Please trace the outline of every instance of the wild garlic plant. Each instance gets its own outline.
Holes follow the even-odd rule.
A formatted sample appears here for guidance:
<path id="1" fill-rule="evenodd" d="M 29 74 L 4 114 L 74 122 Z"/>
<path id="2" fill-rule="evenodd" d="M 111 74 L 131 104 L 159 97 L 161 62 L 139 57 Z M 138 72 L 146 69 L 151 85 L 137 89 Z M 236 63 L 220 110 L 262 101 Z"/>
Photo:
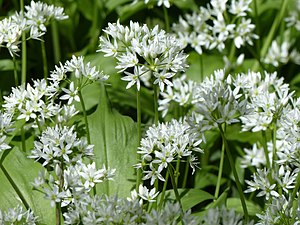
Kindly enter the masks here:
<path id="1" fill-rule="evenodd" d="M 207 5 L 207 7 L 200 6 L 199 10 L 195 11 L 191 14 L 186 14 L 182 17 L 180 15 L 178 23 L 173 23 L 173 30 L 185 45 L 189 45 L 200 55 L 202 55 L 204 51 L 209 51 L 216 49 L 224 55 L 224 59 L 228 64 L 226 69 L 230 69 L 235 61 L 234 58 L 235 50 L 247 45 L 253 45 L 253 40 L 257 39 L 258 35 L 254 33 L 255 26 L 249 17 L 249 13 L 252 11 L 250 7 L 252 0 L 231 0 L 233 1 L 212 0 Z M 225 49 L 229 42 L 232 41 L 231 48 L 229 49 Z"/>
<path id="2" fill-rule="evenodd" d="M 19 83 L 19 79 L 17 75 L 16 61 L 15 57 L 18 56 L 20 49 L 19 45 L 23 42 L 22 47 L 22 54 L 26 54 L 26 47 L 25 42 L 30 39 L 40 40 L 43 58 L 44 70 L 44 77 L 47 78 L 48 69 L 47 66 L 47 61 L 44 42 L 42 36 L 46 33 L 47 29 L 46 26 L 50 24 L 53 20 L 64 20 L 69 17 L 64 13 L 64 9 L 61 7 L 57 7 L 53 5 L 49 5 L 45 3 L 31 1 L 30 5 L 25 6 L 25 11 L 16 12 L 12 15 L 0 21 L 0 47 L 6 47 L 13 58 L 15 66 L 15 83 L 17 87 Z M 26 62 L 26 55 L 21 55 L 24 57 L 22 72 L 22 83 L 25 83 L 26 79 L 26 67 L 23 66 Z M 25 38 L 21 38 L 23 33 Z"/>

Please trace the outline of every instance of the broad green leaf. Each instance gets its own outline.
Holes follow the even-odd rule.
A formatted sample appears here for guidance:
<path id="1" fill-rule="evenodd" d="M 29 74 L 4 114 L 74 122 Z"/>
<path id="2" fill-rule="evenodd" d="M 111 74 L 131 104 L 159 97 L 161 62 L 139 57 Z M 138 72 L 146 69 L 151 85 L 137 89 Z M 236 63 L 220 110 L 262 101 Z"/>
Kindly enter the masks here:
<path id="1" fill-rule="evenodd" d="M 1 59 L 0 62 L 0 71 L 10 71 L 14 70 L 14 65 L 12 60 L 8 59 Z"/>
<path id="2" fill-rule="evenodd" d="M 114 10 L 119 7 L 125 3 L 127 3 L 131 1 L 129 0 L 109 0 L 107 1 L 106 2 L 106 8 L 107 8 L 109 12 Z"/>
<path id="3" fill-rule="evenodd" d="M 225 204 L 228 194 L 228 193 L 230 189 L 230 187 L 227 187 L 225 191 L 213 202 L 206 206 L 206 209 L 220 207 Z"/>
<path id="4" fill-rule="evenodd" d="M 32 210 L 39 219 L 39 224 L 55 224 L 55 208 L 52 208 L 49 201 L 45 199 L 43 194 L 37 191 L 33 190 L 31 183 L 38 176 L 38 172 L 43 169 L 40 164 L 32 160 L 27 158 L 25 154 L 19 150 L 20 149 L 16 147 L 11 150 L 8 150 L 2 154 L 0 165 L 0 194 L 0 206 L 2 210 L 7 210 L 8 208 L 12 208 L 21 205 L 25 208 L 27 204 Z"/>
<path id="5" fill-rule="evenodd" d="M 236 212 L 241 213 L 243 214 L 243 210 L 240 199 L 238 198 L 227 198 L 227 202 L 226 203 L 228 209 L 233 208 Z M 255 216 L 256 214 L 261 212 L 261 210 L 260 206 L 251 201 L 247 201 L 246 199 L 246 204 L 249 216 Z"/>
<path id="6" fill-rule="evenodd" d="M 136 125 L 132 119 L 126 116 L 124 116 L 113 110 L 108 105 L 105 89 L 102 85 L 101 90 L 100 101 L 97 110 L 92 114 L 88 118 L 90 126 L 91 141 L 94 145 L 95 159 L 98 168 L 101 168 L 103 164 L 111 168 L 116 168 L 116 175 L 113 181 L 106 182 L 98 185 L 97 188 L 97 193 L 105 193 L 109 195 L 117 194 L 121 197 L 128 196 L 135 183 L 134 169 L 133 165 L 137 163 L 136 159 L 137 157 L 137 129 Z"/>
<path id="7" fill-rule="evenodd" d="M 199 188 L 200 189 L 210 186 L 215 186 L 217 183 L 217 175 L 214 174 L 210 172 L 204 168 L 200 169 L 202 170 L 197 171 L 197 173 L 195 175 L 195 188 Z M 226 178 L 222 178 L 221 181 L 221 185 L 225 183 L 227 180 Z"/>
<path id="8" fill-rule="evenodd" d="M 192 52 L 190 53 L 189 54 L 188 61 L 189 67 L 186 72 L 188 78 L 189 78 L 195 81 L 201 81 L 201 79 L 212 74 L 216 69 L 223 69 L 224 67 L 224 63 L 221 55 L 207 55 L 203 54 L 201 57 L 197 52 Z M 201 78 L 201 70 L 203 74 Z"/>
<path id="9" fill-rule="evenodd" d="M 207 200 L 210 200 L 214 198 L 211 194 L 202 190 L 198 189 L 178 189 L 179 194 L 180 194 L 182 206 L 183 210 L 186 211 L 190 209 L 198 204 Z M 175 200 L 176 200 L 175 195 L 173 190 L 170 190 L 166 191 L 166 196 L 169 196 L 170 199 Z"/>
<path id="10" fill-rule="evenodd" d="M 89 55 L 85 57 L 85 62 L 90 62 L 92 66 L 98 66 L 102 70 L 103 68 L 104 73 L 110 75 L 110 76 L 106 83 L 107 83 L 106 90 L 109 97 L 110 102 L 116 105 L 122 109 L 122 111 L 129 107 L 136 109 L 136 87 L 134 86 L 129 89 L 126 89 L 127 82 L 121 80 L 121 74 L 119 74 L 115 68 L 116 62 L 112 57 L 104 57 L 103 53 L 96 53 L 98 54 Z M 141 102 L 142 108 L 141 106 L 142 115 L 146 114 L 152 116 L 154 115 L 153 104 L 153 91 L 147 89 L 142 86 L 140 91 L 141 97 Z M 94 92 L 94 94 L 87 96 L 95 104 L 95 97 L 97 97 L 98 90 L 82 90 L 85 92 Z M 84 89 L 89 89 L 90 87 L 89 85 Z M 78 105 L 79 109 L 81 110 L 81 106 Z"/>
<path id="11" fill-rule="evenodd" d="M 77 6 L 79 11 L 83 14 L 85 18 L 91 21 L 93 20 L 94 13 L 94 9 L 95 5 L 94 6 L 93 2 L 88 0 L 89 1 L 77 1 Z"/>
<path id="12" fill-rule="evenodd" d="M 261 132 L 241 132 L 241 128 L 240 124 L 233 124 L 235 125 L 228 126 L 226 132 L 226 136 L 227 140 L 232 141 L 236 141 L 244 143 L 248 143 L 252 144 L 257 143 L 258 140 L 261 140 Z"/>
<path id="13" fill-rule="evenodd" d="M 174 6 L 175 4 L 178 8 L 182 9 L 197 10 L 198 8 L 197 4 L 193 1 L 195 0 L 174 0 Z"/>
<path id="14" fill-rule="evenodd" d="M 100 92 L 100 87 L 99 83 L 93 83 L 89 85 L 84 87 L 81 92 L 83 97 L 86 111 L 90 110 L 91 109 L 98 104 L 99 100 Z M 75 108 L 80 111 L 82 111 L 82 107 L 80 103 L 81 102 L 75 102 Z"/>

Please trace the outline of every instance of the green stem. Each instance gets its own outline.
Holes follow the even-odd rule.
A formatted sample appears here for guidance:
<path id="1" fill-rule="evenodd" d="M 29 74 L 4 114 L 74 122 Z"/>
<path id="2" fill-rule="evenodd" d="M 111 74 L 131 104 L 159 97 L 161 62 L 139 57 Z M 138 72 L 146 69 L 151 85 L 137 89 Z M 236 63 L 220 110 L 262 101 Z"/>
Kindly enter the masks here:
<path id="1" fill-rule="evenodd" d="M 179 193 L 177 187 L 175 180 L 174 174 L 170 165 L 168 165 L 168 171 L 170 175 L 171 181 L 173 188 L 176 199 L 180 206 L 181 212 L 183 214 L 181 201 Z"/>
<path id="2" fill-rule="evenodd" d="M 22 147 L 22 151 L 25 152 L 26 152 L 26 139 L 25 134 L 24 125 L 22 125 L 21 130 L 21 135 Z"/>
<path id="3" fill-rule="evenodd" d="M 41 40 L 41 49 L 42 53 L 43 67 L 44 78 L 46 81 L 47 83 L 48 75 L 48 69 L 47 58 L 45 44 L 44 40 Z"/>
<path id="4" fill-rule="evenodd" d="M 180 157 L 178 157 L 176 163 L 175 179 L 175 183 L 178 188 L 178 181 L 180 174 L 180 170 L 179 172 L 180 168 L 180 161 L 181 163 Z"/>
<path id="5" fill-rule="evenodd" d="M 26 78 L 27 62 L 27 55 L 26 38 L 26 34 L 24 30 L 22 33 L 22 39 L 21 37 L 22 43 L 22 56 L 21 54 L 22 59 L 22 63 L 21 78 L 21 83 L 24 84 L 26 83 Z M 24 0 L 20 0 L 20 9 L 22 13 L 22 17 L 24 14 Z"/>
<path id="6" fill-rule="evenodd" d="M 154 123 L 157 125 L 159 121 L 158 110 L 158 86 L 156 85 L 153 86 L 154 92 Z"/>
<path id="7" fill-rule="evenodd" d="M 279 14 L 275 19 L 273 23 L 269 33 L 264 43 L 260 52 L 260 56 L 263 57 L 265 56 L 268 50 L 269 46 L 270 46 L 274 36 L 284 16 L 286 8 L 287 8 L 288 2 L 290 0 L 283 0 L 281 5 Z M 253 66 L 252 70 L 254 71 L 258 70 L 259 64 L 257 61 Z"/>
<path id="8" fill-rule="evenodd" d="M 266 164 L 267 168 L 271 168 L 270 166 L 269 151 L 268 153 L 267 142 L 266 131 L 262 131 L 262 135 L 263 139 L 262 143 L 263 147 L 266 160 Z"/>
<path id="9" fill-rule="evenodd" d="M 247 208 L 245 199 L 241 185 L 238 175 L 236 170 L 234 161 L 232 156 L 231 153 L 230 149 L 228 145 L 227 140 L 225 136 L 225 134 L 221 125 L 219 125 L 219 129 L 223 140 L 223 145 L 225 145 L 225 148 L 228 159 L 234 176 L 236 184 L 239 194 L 243 210 L 245 219 L 247 221 L 249 221 L 249 217 Z"/>
<path id="10" fill-rule="evenodd" d="M 42 134 L 42 130 L 43 131 L 40 123 L 37 117 L 35 120 L 39 130 L 40 134 Z"/>
<path id="11" fill-rule="evenodd" d="M 56 21 L 52 21 L 51 25 L 52 33 L 53 52 L 54 56 L 54 62 L 57 64 L 60 60 L 61 59 L 60 44 L 58 30 Z"/>
<path id="12" fill-rule="evenodd" d="M 260 32 L 260 23 L 259 19 L 258 12 L 257 0 L 253 0 L 254 7 L 253 5 L 254 10 L 255 24 L 256 28 L 256 32 L 259 36 Z M 256 45 L 256 49 L 259 62 L 260 62 L 260 58 L 261 58 L 260 56 L 261 42 L 259 37 L 256 42 L 257 43 Z"/>
<path id="13" fill-rule="evenodd" d="M 189 162 L 188 160 L 185 164 L 184 178 L 183 179 L 182 188 L 186 188 L 187 181 L 188 177 L 189 169 Z"/>
<path id="14" fill-rule="evenodd" d="M 277 159 L 277 155 L 276 140 L 277 125 L 276 124 L 277 119 L 275 119 L 274 123 L 273 121 L 273 126 L 272 141 L 273 145 L 272 160 L 272 167 L 274 171 L 279 171 L 274 169 L 278 169 L 276 167 L 277 164 L 275 163 Z"/>
<path id="15" fill-rule="evenodd" d="M 219 167 L 218 176 L 217 183 L 214 196 L 216 200 L 218 198 L 219 194 L 219 192 L 221 184 L 222 175 L 223 171 L 223 167 L 225 155 L 225 146 L 223 141 L 221 152 L 221 157 Z"/>
<path id="16" fill-rule="evenodd" d="M 137 124 L 138 140 L 137 146 L 141 145 L 140 144 L 141 138 L 141 105 L 140 96 L 140 92 L 141 91 L 137 90 Z M 142 174 L 140 169 L 137 170 L 136 187 L 136 189 L 137 191 L 140 184 L 142 179 L 141 178 Z M 139 163 L 140 159 L 140 154 L 137 153 L 137 160 Z"/>
<path id="17" fill-rule="evenodd" d="M 167 187 L 169 176 L 169 170 L 167 170 L 165 180 L 161 194 L 160 203 L 159 201 L 158 208 L 161 209 L 164 201 L 165 192 Z"/>
<path id="18" fill-rule="evenodd" d="M 61 207 L 60 203 L 56 203 L 56 225 L 61 225 Z"/>
<path id="19" fill-rule="evenodd" d="M 80 100 L 81 105 L 83 113 L 84 120 L 86 128 L 87 140 L 88 144 L 91 144 L 90 136 L 89 127 L 87 116 L 85 105 L 84 100 L 80 89 L 78 92 L 78 93 Z"/>
<path id="20" fill-rule="evenodd" d="M 17 64 L 15 56 L 13 54 L 13 58 L 14 70 L 14 75 L 15 85 L 16 87 L 19 86 L 18 76 L 17 69 Z"/>
<path id="21" fill-rule="evenodd" d="M 170 24 L 169 19 L 168 12 L 166 8 L 167 7 L 163 7 L 164 15 L 165 24 L 166 32 L 170 32 Z"/>
<path id="22" fill-rule="evenodd" d="M 299 171 L 297 177 L 295 187 L 292 193 L 291 200 L 293 201 L 292 212 L 292 219 L 291 224 L 294 224 L 296 216 L 296 213 L 298 205 L 299 200 L 299 196 L 297 197 L 296 198 L 299 189 L 300 187 L 300 173 Z"/>
<path id="23" fill-rule="evenodd" d="M 202 82 L 204 79 L 203 64 L 203 54 L 201 54 L 200 57 L 200 78 Z"/>

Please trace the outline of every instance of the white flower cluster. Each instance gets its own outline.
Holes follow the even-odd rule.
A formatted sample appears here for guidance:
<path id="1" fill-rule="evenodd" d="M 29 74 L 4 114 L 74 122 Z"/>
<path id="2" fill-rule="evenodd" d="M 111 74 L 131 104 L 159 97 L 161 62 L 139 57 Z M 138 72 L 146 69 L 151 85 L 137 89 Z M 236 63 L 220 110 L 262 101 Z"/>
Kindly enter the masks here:
<path id="1" fill-rule="evenodd" d="M 55 70 L 51 72 L 50 77 L 48 78 L 51 82 L 50 89 L 58 91 L 60 90 L 60 83 L 63 81 L 69 81 L 69 88 L 62 88 L 65 94 L 60 97 L 61 100 L 68 100 L 68 105 L 72 104 L 74 100 L 79 102 L 80 100 L 78 93 L 82 88 L 91 83 L 97 81 L 104 81 L 108 79 L 108 75 L 105 75 L 102 71 L 100 72 L 95 66 L 91 67 L 90 62 L 86 63 L 84 61 L 84 57 L 82 56 L 77 57 L 73 55 L 71 60 L 67 60 L 64 65 L 60 62 L 59 66 L 55 66 Z M 67 79 L 67 73 L 74 73 L 76 78 L 75 83 Z"/>
<path id="2" fill-rule="evenodd" d="M 46 31 L 46 27 L 51 20 L 63 20 L 69 18 L 63 13 L 64 9 L 61 7 L 56 7 L 52 5 L 47 5 L 46 3 L 38 2 L 31 1 L 30 6 L 25 6 L 24 16 L 22 12 L 19 13 L 17 12 L 11 16 L 0 21 L 0 47 L 6 47 L 11 55 L 12 56 L 16 55 L 19 50 L 19 46 L 18 46 L 21 42 L 20 38 L 23 32 L 30 30 L 28 39 L 39 39 Z"/>
<path id="3" fill-rule="evenodd" d="M 235 79 L 230 75 L 225 77 L 225 70 L 216 70 L 212 76 L 208 77 L 201 83 L 195 86 L 193 93 L 193 103 L 195 107 L 195 112 L 192 117 L 189 118 L 189 124 L 192 126 L 195 133 L 202 133 L 213 128 L 218 128 L 218 126 L 224 123 L 229 124 L 239 122 L 239 116 L 246 114 L 246 102 L 244 97 L 240 92 L 241 90 L 237 83 L 239 78 Z"/>
<path id="4" fill-rule="evenodd" d="M 85 225 L 94 224 L 111 224 L 134 225 L 172 224 L 173 225 L 185 224 L 194 225 L 199 224 L 196 219 L 189 211 L 182 214 L 181 221 L 177 219 L 181 213 L 180 205 L 167 202 L 165 206 L 157 209 L 151 209 L 147 211 L 137 200 L 128 200 L 112 196 L 111 197 L 105 196 L 100 197 L 96 195 L 92 197 L 88 195 L 83 198 L 75 201 L 75 204 L 68 208 L 68 211 L 63 214 L 65 224 L 81 224 Z"/>
<path id="5" fill-rule="evenodd" d="M 288 102 L 290 100 L 293 93 L 289 93 L 289 85 L 283 82 L 283 78 L 277 78 L 277 73 L 272 73 L 270 74 L 266 72 L 264 74 L 252 72 L 248 72 L 247 76 L 243 75 L 239 75 L 236 80 L 243 85 L 241 88 L 247 97 L 247 107 L 248 113 L 240 117 L 242 124 L 242 131 L 251 131 L 255 132 L 268 129 L 273 122 L 280 117 L 283 108 Z"/>
<path id="6" fill-rule="evenodd" d="M 251 19 L 247 19 L 247 13 L 251 11 L 250 6 L 251 0 L 230 0 L 231 4 L 227 4 L 228 0 L 211 0 L 207 7 L 207 8 L 201 6 L 198 12 L 193 12 L 193 14 L 187 14 L 183 17 L 179 17 L 179 23 L 173 25 L 173 29 L 184 43 L 189 44 L 201 55 L 204 49 L 218 49 L 221 53 L 225 48 L 225 42 L 228 40 L 233 40 L 236 48 L 239 48 L 247 43 L 251 45 L 253 44 L 252 39 L 258 39 L 257 35 L 253 33 L 255 25 L 251 23 Z M 235 18 L 229 21 L 228 15 L 231 15 Z M 231 21 L 235 21 L 235 23 L 229 22 Z"/>
<path id="7" fill-rule="evenodd" d="M 13 87 L 10 96 L 4 96 L 5 101 L 3 105 L 7 113 L 16 115 L 18 119 L 25 119 L 25 121 L 29 121 L 30 119 L 35 120 L 43 121 L 52 117 L 58 114 L 60 107 L 54 100 L 49 98 L 53 93 L 51 89 L 49 89 L 45 79 L 40 80 L 35 80 L 33 84 L 22 85 L 18 87 Z M 47 99 L 47 101 L 44 100 Z"/>
<path id="8" fill-rule="evenodd" d="M 292 41 L 286 39 L 280 45 L 277 40 L 273 40 L 271 45 L 269 49 L 268 50 L 267 54 L 262 60 L 264 63 L 273 65 L 274 67 L 278 67 L 279 65 L 288 63 L 290 59 L 291 60 L 296 64 L 300 65 L 300 53 L 295 49 L 291 49 L 291 45 Z"/>
<path id="9" fill-rule="evenodd" d="M 95 163 L 87 164 L 83 163 L 83 158 L 93 156 L 93 145 L 88 145 L 85 139 L 79 139 L 73 127 L 70 128 L 65 126 L 56 125 L 55 127 L 48 127 L 42 134 L 39 140 L 34 142 L 34 147 L 29 157 L 40 161 L 45 168 L 49 169 L 44 172 L 40 172 L 39 177 L 35 179 L 34 186 L 36 189 L 40 189 L 51 202 L 51 206 L 55 206 L 56 203 L 60 203 L 63 207 L 71 203 L 75 197 L 89 192 L 96 184 L 113 178 L 115 170 L 106 169 L 104 165 L 102 169 L 98 170 L 97 171 Z M 51 169 L 55 173 L 50 173 Z"/>
<path id="10" fill-rule="evenodd" d="M 182 77 L 176 78 L 172 80 L 173 86 L 167 86 L 166 90 L 164 92 L 160 92 L 160 94 L 162 98 L 158 100 L 159 107 L 158 110 L 162 112 L 162 116 L 165 117 L 173 103 L 177 103 L 179 106 L 187 108 L 191 105 L 192 95 L 193 90 L 196 84 L 194 81 L 186 79 L 186 75 L 183 75 Z"/>
<path id="11" fill-rule="evenodd" d="M 144 138 L 141 139 L 140 146 L 138 152 L 141 156 L 142 162 L 136 165 L 137 169 L 142 169 L 144 174 L 143 180 L 149 179 L 152 186 L 157 179 L 165 181 L 164 177 L 161 174 L 163 170 L 170 166 L 172 162 L 179 158 L 189 163 L 194 173 L 196 165 L 200 162 L 197 162 L 197 158 L 192 152 L 202 152 L 199 146 L 203 140 L 199 139 L 195 139 L 189 132 L 189 127 L 187 123 L 173 119 L 169 122 L 154 125 L 147 130 Z"/>
<path id="12" fill-rule="evenodd" d="M 288 15 L 285 19 L 286 22 L 288 27 L 294 28 L 298 31 L 300 31 L 300 21 L 299 17 L 300 7 L 300 1 L 298 0 L 294 0 L 289 3 L 290 7 L 291 6 L 289 10 L 288 11 Z"/>
<path id="13" fill-rule="evenodd" d="M 149 81 L 159 85 L 161 91 L 163 91 L 165 85 L 172 86 L 173 84 L 169 79 L 173 77 L 177 72 L 184 71 L 187 67 L 186 61 L 187 55 L 182 50 L 183 47 L 181 41 L 177 39 L 174 35 L 167 34 L 164 30 L 160 30 L 157 26 L 150 30 L 146 24 L 141 26 L 139 23 L 131 21 L 129 26 L 123 26 L 117 20 L 117 23 L 109 23 L 107 28 L 103 30 L 108 36 L 100 36 L 99 41 L 100 39 L 99 51 L 104 52 L 106 56 L 114 56 L 117 60 L 117 64 L 116 68 L 119 72 L 123 72 L 127 75 L 121 79 L 129 82 L 126 88 L 129 88 L 136 84 L 138 91 L 140 88 L 140 83 L 142 80 L 146 85 Z"/>
<path id="14" fill-rule="evenodd" d="M 12 127 L 14 122 L 12 120 L 12 114 L 4 112 L 5 113 L 0 112 L 0 147 L 0 153 L 5 150 L 12 148 L 5 142 L 7 137 L 6 135 L 10 133 L 13 129 Z"/>
<path id="15" fill-rule="evenodd" d="M 249 221 L 247 222 L 243 221 L 242 215 L 237 213 L 232 209 L 228 210 L 225 206 L 226 205 L 222 205 L 222 207 L 212 208 L 209 209 L 207 213 L 203 218 L 200 224 L 201 225 L 220 225 L 220 224 L 240 225 L 244 224 L 245 225 L 253 225 L 253 222 L 255 221 Z"/>
<path id="16" fill-rule="evenodd" d="M 38 218 L 34 216 L 33 212 L 30 209 L 25 211 L 23 207 L 21 206 L 19 206 L 14 208 L 10 208 L 6 211 L 2 211 L 0 208 L 0 224 L 6 225 L 7 224 L 19 224 L 34 225 L 38 224 Z"/>
<path id="17" fill-rule="evenodd" d="M 107 79 L 107 76 L 97 70 L 95 66 L 91 67 L 89 62 L 84 64 L 84 57 L 77 57 L 73 56 L 71 60 L 66 61 L 65 65 L 59 64 L 61 65 L 55 67 L 55 70 L 51 72 L 48 84 L 45 79 L 33 81 L 33 85 L 29 84 L 12 88 L 12 93 L 8 96 L 4 96 L 4 102 L 3 106 L 8 114 L 15 115 L 19 119 L 25 119 L 26 122 L 32 120 L 41 124 L 45 122 L 45 120 L 57 116 L 59 122 L 66 121 L 77 113 L 74 106 L 72 104 L 74 100 L 79 101 L 78 91 L 85 86 L 95 81 L 99 80 L 103 81 Z M 60 98 L 62 100 L 68 100 L 68 104 L 61 107 L 59 103 L 56 103 L 56 96 L 59 95 L 61 90 L 65 92 Z M 76 78 L 75 82 L 77 86 L 74 86 L 74 82 L 70 82 L 67 77 L 67 73 L 70 73 L 74 72 Z M 60 87 L 61 81 L 69 81 L 70 83 L 69 89 Z"/>
<path id="18" fill-rule="evenodd" d="M 157 6 L 159 7 L 163 5 L 164 7 L 169 8 L 170 8 L 170 1 L 168 0 L 154 0 L 157 2 Z M 144 0 L 145 5 L 146 4 L 149 4 L 154 1 L 151 0 Z"/>

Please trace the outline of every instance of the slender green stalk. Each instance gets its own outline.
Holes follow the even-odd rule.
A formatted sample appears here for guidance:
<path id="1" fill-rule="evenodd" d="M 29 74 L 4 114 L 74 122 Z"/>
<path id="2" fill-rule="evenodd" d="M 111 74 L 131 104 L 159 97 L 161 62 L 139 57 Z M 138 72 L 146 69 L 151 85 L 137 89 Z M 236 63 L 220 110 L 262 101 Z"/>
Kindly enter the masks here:
<path id="1" fill-rule="evenodd" d="M 56 203 L 56 225 L 61 225 L 61 207 L 60 203 Z"/>
<path id="2" fill-rule="evenodd" d="M 277 127 L 276 123 L 277 119 L 275 119 L 274 123 L 273 121 L 273 126 L 272 141 L 273 146 L 272 159 L 272 167 L 274 171 L 278 171 L 276 167 L 277 165 L 278 167 L 278 164 L 274 162 L 277 160 L 277 155 L 276 140 Z"/>
<path id="3" fill-rule="evenodd" d="M 40 134 L 42 134 L 42 130 L 43 131 L 40 123 L 37 117 L 35 120 L 39 130 Z"/>
<path id="4" fill-rule="evenodd" d="M 22 151 L 25 152 L 26 152 L 26 139 L 25 135 L 24 124 L 21 128 L 21 135 L 22 147 Z"/>
<path id="5" fill-rule="evenodd" d="M 176 163 L 175 179 L 175 183 L 178 188 L 178 181 L 180 174 L 180 170 L 179 172 L 180 168 L 180 165 L 181 161 L 179 157 L 178 156 Z"/>
<path id="6" fill-rule="evenodd" d="M 165 24 L 166 32 L 170 32 L 170 24 L 169 20 L 168 11 L 165 6 L 164 8 L 163 6 L 164 16 Z"/>
<path id="7" fill-rule="evenodd" d="M 80 100 L 81 105 L 83 113 L 84 120 L 86 128 L 87 140 L 88 144 L 91 144 L 90 135 L 89 126 L 87 116 L 85 105 L 84 100 L 82 96 L 81 90 L 79 90 L 78 93 Z"/>
<path id="8" fill-rule="evenodd" d="M 162 207 L 164 200 L 165 192 L 167 187 L 169 176 L 169 172 L 167 169 L 165 180 L 161 194 L 160 201 L 158 205 L 158 208 L 162 208 Z"/>
<path id="9" fill-rule="evenodd" d="M 262 131 L 262 135 L 263 139 L 262 143 L 263 147 L 266 160 L 266 164 L 267 168 L 271 168 L 270 166 L 270 162 L 269 155 L 267 147 L 267 142 L 266 131 Z"/>
<path id="10" fill-rule="evenodd" d="M 253 0 L 254 15 L 255 21 L 256 32 L 259 36 L 260 32 L 260 23 L 259 19 L 258 12 L 257 0 Z M 257 45 L 256 43 L 256 49 L 259 62 L 260 62 L 260 56 L 261 42 L 259 37 L 256 41 Z"/>
<path id="11" fill-rule="evenodd" d="M 156 85 L 153 86 L 154 92 L 154 117 L 155 115 L 154 119 L 154 123 L 157 125 L 159 121 L 158 110 L 158 86 Z"/>
<path id="12" fill-rule="evenodd" d="M 52 21 L 51 25 L 52 33 L 53 52 L 54 56 L 54 62 L 57 64 L 60 60 L 61 59 L 60 44 L 58 30 L 56 21 Z"/>
<path id="13" fill-rule="evenodd" d="M 292 212 L 292 219 L 291 224 L 294 224 L 295 221 L 297 208 L 298 208 L 299 197 L 300 196 L 296 197 L 300 187 L 300 173 L 299 171 L 297 177 L 295 187 L 292 193 L 291 200 L 293 201 Z"/>
<path id="14" fill-rule="evenodd" d="M 219 125 L 219 129 L 223 140 L 223 145 L 225 145 L 225 148 L 227 156 L 229 160 L 230 166 L 232 170 L 235 180 L 239 194 L 243 210 L 245 219 L 247 221 L 249 221 L 249 217 L 247 208 L 245 199 L 239 178 L 236 170 L 234 161 L 232 157 L 230 149 L 228 145 L 227 140 L 225 136 L 225 134 L 221 125 Z"/>
<path id="15" fill-rule="evenodd" d="M 22 39 L 21 37 L 22 43 L 22 56 L 21 54 L 22 59 L 22 63 L 21 78 L 21 82 L 22 84 L 26 83 L 26 78 L 27 62 L 27 53 L 26 38 L 26 34 L 23 30 L 22 35 Z M 20 9 L 22 13 L 22 17 L 24 14 L 24 0 L 20 0 Z"/>
<path id="16" fill-rule="evenodd" d="M 19 86 L 18 76 L 17 69 L 17 64 L 15 56 L 13 54 L 13 58 L 14 70 L 14 75 L 15 85 L 16 87 Z"/>
<path id="17" fill-rule="evenodd" d="M 140 96 L 140 92 L 141 91 L 137 90 L 137 124 L 138 140 L 137 146 L 141 145 L 140 144 L 141 138 L 141 105 Z M 137 171 L 136 186 L 136 190 L 138 190 L 138 188 L 141 182 L 141 175 L 142 177 L 141 171 L 139 168 Z M 137 153 L 137 160 L 139 163 L 140 159 L 140 154 Z"/>
<path id="18" fill-rule="evenodd" d="M 182 188 L 185 188 L 187 183 L 188 176 L 189 170 L 189 162 L 188 160 L 185 164 L 184 178 L 183 179 Z"/>
<path id="19" fill-rule="evenodd" d="M 47 82 L 48 74 L 48 65 L 46 52 L 45 43 L 43 39 L 41 42 L 41 45 L 42 56 L 43 64 L 43 70 L 44 78 Z"/>
<path id="20" fill-rule="evenodd" d="M 221 184 L 222 175 L 223 171 L 223 167 L 225 155 L 225 146 L 223 141 L 221 152 L 221 157 L 219 167 L 218 176 L 217 183 L 214 196 L 216 201 L 217 197 L 218 199 L 219 193 L 219 192 Z"/>
<path id="21" fill-rule="evenodd" d="M 269 33 L 261 49 L 260 56 L 263 57 L 265 56 L 268 50 L 269 46 L 270 46 L 274 36 L 280 24 L 283 19 L 288 3 L 289 0 L 283 0 L 282 3 L 281 8 L 280 6 L 280 11 L 278 15 L 275 19 L 273 23 Z M 259 65 L 259 64 L 257 61 L 253 66 L 252 70 L 255 71 L 258 69 Z"/>
<path id="22" fill-rule="evenodd" d="M 176 199 L 180 206 L 181 212 L 182 213 L 183 213 L 182 208 L 181 200 L 180 197 L 177 187 L 175 180 L 174 174 L 170 165 L 168 165 L 168 170 L 170 175 L 171 181 L 175 195 Z"/>
<path id="23" fill-rule="evenodd" d="M 200 78 L 202 82 L 204 79 L 203 63 L 203 56 L 201 53 L 200 58 Z"/>

